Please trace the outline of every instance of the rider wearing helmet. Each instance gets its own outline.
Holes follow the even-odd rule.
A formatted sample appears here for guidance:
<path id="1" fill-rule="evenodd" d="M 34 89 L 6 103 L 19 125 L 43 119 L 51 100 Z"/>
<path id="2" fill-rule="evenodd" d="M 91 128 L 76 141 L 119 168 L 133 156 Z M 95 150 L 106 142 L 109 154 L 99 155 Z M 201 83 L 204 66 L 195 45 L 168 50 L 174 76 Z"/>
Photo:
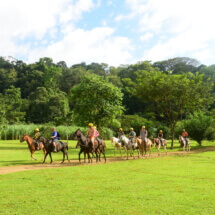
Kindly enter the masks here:
<path id="1" fill-rule="evenodd" d="M 186 143 L 187 143 L 188 139 L 188 134 L 184 128 L 182 131 L 181 137 L 182 136 L 183 137 Z"/>
<path id="2" fill-rule="evenodd" d="M 39 128 L 37 128 L 33 131 L 35 131 L 34 137 L 35 141 L 36 145 L 35 143 L 36 147 L 36 151 L 37 150 L 41 149 L 39 147 L 39 142 L 38 144 L 39 140 L 39 139 L 41 135 L 39 131 Z"/>
<path id="3" fill-rule="evenodd" d="M 142 129 L 140 131 L 140 137 L 142 140 L 142 141 L 146 142 L 147 140 L 148 132 L 145 128 L 145 126 L 142 126 Z"/>
<path id="4" fill-rule="evenodd" d="M 58 134 L 55 128 L 53 126 L 51 129 L 52 133 L 51 134 L 51 140 L 54 147 L 54 148 L 53 152 L 57 152 L 56 143 L 58 140 Z"/>
<path id="5" fill-rule="evenodd" d="M 94 146 L 95 134 L 95 130 L 93 126 L 93 123 L 90 123 L 88 124 L 89 128 L 87 134 L 87 135 L 89 138 L 92 144 L 92 147 L 94 151 Z"/>
<path id="6" fill-rule="evenodd" d="M 118 134 L 118 138 L 119 140 L 121 136 L 124 135 L 123 129 L 121 128 L 119 128 Z"/>
<path id="7" fill-rule="evenodd" d="M 118 131 L 118 135 L 119 143 L 121 138 L 124 134 L 123 129 L 121 128 L 120 127 Z M 122 146 L 124 146 L 124 142 L 122 142 Z"/>
<path id="8" fill-rule="evenodd" d="M 158 140 L 161 144 L 163 147 L 163 131 L 161 130 L 159 130 L 158 136 Z"/>
<path id="9" fill-rule="evenodd" d="M 129 139 L 131 143 L 134 143 L 135 137 L 136 137 L 136 133 L 133 128 L 130 128 Z"/>

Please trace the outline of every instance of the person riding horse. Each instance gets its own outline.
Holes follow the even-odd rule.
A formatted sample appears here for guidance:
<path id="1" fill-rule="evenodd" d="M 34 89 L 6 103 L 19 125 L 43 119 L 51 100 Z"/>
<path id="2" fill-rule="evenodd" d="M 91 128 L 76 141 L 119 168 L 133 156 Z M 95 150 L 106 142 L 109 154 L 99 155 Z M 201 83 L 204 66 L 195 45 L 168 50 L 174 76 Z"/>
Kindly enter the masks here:
<path id="1" fill-rule="evenodd" d="M 140 131 L 140 137 L 142 140 L 142 141 L 146 143 L 147 141 L 148 132 L 145 128 L 145 126 L 142 126 L 142 129 Z"/>
<path id="2" fill-rule="evenodd" d="M 123 129 L 121 128 L 119 128 L 118 133 L 118 138 L 120 143 L 120 140 L 121 136 L 125 135 L 124 134 Z M 122 141 L 122 146 L 123 148 L 124 144 Z"/>
<path id="3" fill-rule="evenodd" d="M 163 145 L 163 131 L 161 129 L 158 134 L 158 140 L 160 143 L 162 147 Z"/>
<path id="4" fill-rule="evenodd" d="M 187 145 L 188 141 L 188 134 L 184 128 L 181 135 L 182 136 L 186 143 Z"/>
<path id="5" fill-rule="evenodd" d="M 95 139 L 98 143 L 99 146 L 101 143 L 101 141 L 99 137 L 100 134 L 99 133 L 96 126 L 94 126 L 94 137 Z"/>
<path id="6" fill-rule="evenodd" d="M 93 127 L 93 123 L 90 123 L 88 124 L 89 128 L 87 134 L 87 135 L 89 138 L 92 144 L 92 148 L 94 152 L 95 149 L 94 147 L 95 135 L 95 128 Z"/>
<path id="7" fill-rule="evenodd" d="M 37 128 L 33 131 L 35 131 L 34 137 L 35 141 L 36 145 L 35 143 L 36 150 L 40 150 L 39 145 L 39 139 L 41 135 L 38 128 Z"/>
<path id="8" fill-rule="evenodd" d="M 53 128 L 55 127 L 51 128 L 52 133 L 51 134 L 51 141 L 54 147 L 54 148 L 53 152 L 57 152 L 56 143 L 57 143 L 59 138 L 58 139 L 58 134 L 55 128 Z"/>
<path id="9" fill-rule="evenodd" d="M 136 133 L 133 128 L 130 128 L 129 139 L 132 144 L 133 144 L 136 136 Z"/>

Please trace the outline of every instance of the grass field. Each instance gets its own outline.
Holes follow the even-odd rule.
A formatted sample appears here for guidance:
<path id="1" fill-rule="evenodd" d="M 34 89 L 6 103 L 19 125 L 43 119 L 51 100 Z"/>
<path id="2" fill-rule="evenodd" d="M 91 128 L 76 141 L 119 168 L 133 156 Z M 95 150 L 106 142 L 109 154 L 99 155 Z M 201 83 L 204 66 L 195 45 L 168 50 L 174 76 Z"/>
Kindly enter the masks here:
<path id="1" fill-rule="evenodd" d="M 215 151 L 202 153 L 176 156 L 163 156 L 159 158 L 132 160 L 121 162 L 97 165 L 75 166 L 52 169 L 46 169 L 13 173 L 12 174 L 0 175 L 0 214 L 97 214 L 181 214 L 215 214 Z M 0 166 L 8 166 L 33 163 L 37 163 L 37 161 L 30 162 L 28 150 L 25 144 L 21 144 L 17 142 L 5 141 L 0 142 Z M 71 148 L 76 142 L 70 142 L 70 156 L 73 160 L 77 158 L 77 151 Z M 205 141 L 202 147 L 214 146 L 214 143 Z M 61 160 L 61 155 L 54 154 L 54 160 Z M 113 151 L 109 148 L 106 153 L 111 156 Z M 38 153 L 36 157 L 40 158 L 43 155 Z M 193 142 L 193 148 L 198 146 Z"/>

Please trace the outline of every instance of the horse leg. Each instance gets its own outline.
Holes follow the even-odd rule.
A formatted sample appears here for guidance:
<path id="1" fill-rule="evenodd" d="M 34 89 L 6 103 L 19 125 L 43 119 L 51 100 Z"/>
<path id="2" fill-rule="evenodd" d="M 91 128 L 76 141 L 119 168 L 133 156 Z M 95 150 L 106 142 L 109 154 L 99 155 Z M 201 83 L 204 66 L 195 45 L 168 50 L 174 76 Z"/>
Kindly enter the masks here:
<path id="1" fill-rule="evenodd" d="M 45 161 L 48 154 L 47 151 L 46 153 L 43 160 L 42 164 L 44 164 Z"/>
<path id="2" fill-rule="evenodd" d="M 128 147 L 127 150 L 127 161 L 128 159 L 128 155 L 129 151 L 128 153 Z"/>
<path id="3" fill-rule="evenodd" d="M 86 152 L 84 152 L 84 163 L 86 163 Z"/>
<path id="4" fill-rule="evenodd" d="M 149 145 L 148 151 L 149 155 L 149 159 L 151 156 L 151 147 Z"/>
<path id="5" fill-rule="evenodd" d="M 33 156 L 33 155 L 35 151 L 33 149 L 31 152 L 31 158 L 35 160 L 38 160 L 34 157 Z"/>
<path id="6" fill-rule="evenodd" d="M 104 149 L 100 152 L 103 154 L 105 162 L 106 164 L 106 162 L 105 149 Z"/>
<path id="7" fill-rule="evenodd" d="M 68 156 L 68 152 L 66 150 L 65 153 L 67 157 L 68 162 L 70 163 L 69 157 Z"/>
<path id="8" fill-rule="evenodd" d="M 157 148 L 158 152 L 158 156 L 160 156 L 160 143 Z"/>
<path id="9" fill-rule="evenodd" d="M 61 163 L 64 163 L 65 157 L 65 150 L 62 151 L 63 155 L 63 159 Z"/>
<path id="10" fill-rule="evenodd" d="M 167 149 L 165 144 L 164 149 L 166 156 L 167 154 Z"/>
<path id="11" fill-rule="evenodd" d="M 50 160 L 51 160 L 50 163 L 52 163 L 53 162 L 51 154 L 51 152 L 49 152 Z"/>
<path id="12" fill-rule="evenodd" d="M 81 159 L 80 156 L 82 152 L 82 150 L 80 150 L 79 155 L 79 163 L 81 163 Z M 84 160 L 84 162 L 85 162 L 85 161 Z"/>

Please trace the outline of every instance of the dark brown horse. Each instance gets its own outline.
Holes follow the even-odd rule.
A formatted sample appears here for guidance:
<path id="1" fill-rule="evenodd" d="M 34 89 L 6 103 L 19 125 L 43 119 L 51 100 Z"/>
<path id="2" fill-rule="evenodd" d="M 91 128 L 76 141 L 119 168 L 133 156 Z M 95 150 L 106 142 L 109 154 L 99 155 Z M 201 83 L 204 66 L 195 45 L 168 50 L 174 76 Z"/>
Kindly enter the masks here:
<path id="1" fill-rule="evenodd" d="M 42 163 L 44 163 L 46 159 L 47 155 L 51 156 L 50 157 L 50 161 L 51 159 L 50 163 L 54 162 L 53 161 L 52 158 L 51 153 L 54 152 L 54 146 L 51 140 L 47 140 L 47 139 L 41 136 L 39 139 L 39 140 L 44 146 L 46 150 L 46 155 L 45 153 L 44 159 Z M 66 154 L 68 162 L 70 162 L 69 158 L 68 157 L 68 147 L 67 143 L 62 141 L 59 141 L 55 143 L 56 147 L 56 151 L 59 152 L 61 151 L 63 154 L 63 159 L 61 163 L 64 163 L 65 157 Z"/>
<path id="2" fill-rule="evenodd" d="M 22 136 L 20 140 L 20 142 L 22 142 L 26 141 L 28 145 L 29 151 L 30 149 L 31 157 L 32 159 L 37 160 L 35 157 L 33 157 L 34 152 L 37 151 L 37 144 L 38 144 L 39 151 L 40 150 L 42 149 L 44 153 L 44 157 L 45 156 L 46 152 L 45 148 L 43 144 L 35 142 L 37 141 L 35 140 L 28 135 L 26 134 Z"/>
<path id="3" fill-rule="evenodd" d="M 80 145 L 79 160 L 80 162 L 80 156 L 83 151 L 86 157 L 86 155 L 87 154 L 88 156 L 88 162 L 92 162 L 92 157 L 91 159 L 90 153 L 91 153 L 95 150 L 96 158 L 96 162 L 100 161 L 100 157 L 102 153 L 103 154 L 105 162 L 106 162 L 105 151 L 106 146 L 104 141 L 100 139 L 100 144 L 95 138 L 94 145 L 94 150 L 93 149 L 92 144 L 89 138 L 84 136 L 84 134 L 79 130 L 81 129 L 77 129 L 74 134 L 73 136 L 76 137 Z"/>

